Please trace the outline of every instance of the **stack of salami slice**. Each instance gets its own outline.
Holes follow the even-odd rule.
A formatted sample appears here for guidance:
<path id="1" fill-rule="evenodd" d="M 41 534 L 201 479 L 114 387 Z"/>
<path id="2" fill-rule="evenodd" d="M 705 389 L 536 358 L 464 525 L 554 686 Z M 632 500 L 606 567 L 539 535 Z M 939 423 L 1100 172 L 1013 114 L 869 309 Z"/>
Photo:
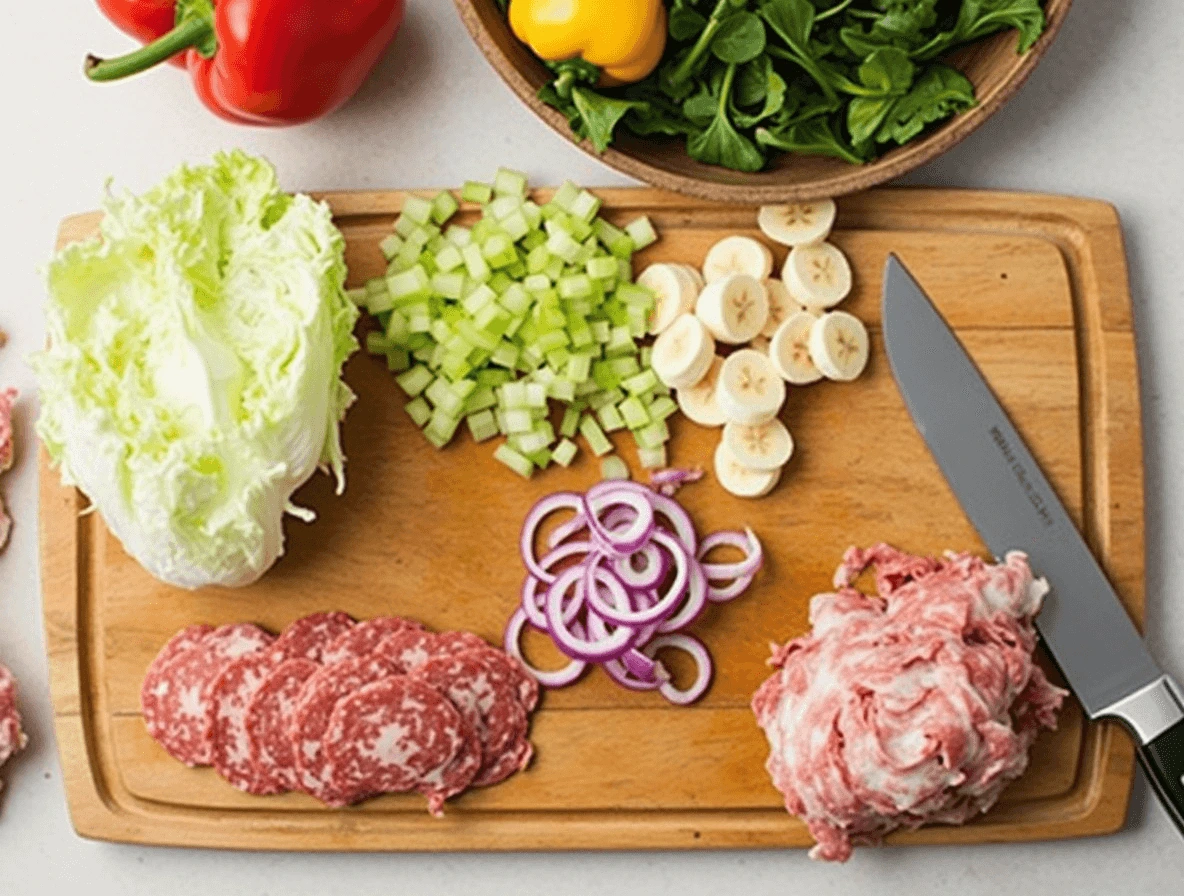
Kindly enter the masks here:
<path id="1" fill-rule="evenodd" d="M 432 633 L 418 623 L 401 617 L 381 617 L 358 623 L 345 613 L 318 613 L 293 622 L 278 638 L 255 625 L 191 626 L 174 635 L 151 664 L 141 690 L 141 707 L 148 730 L 168 753 L 189 766 L 211 765 L 232 785 L 257 796 L 302 790 L 330 806 L 343 807 L 383 793 L 417 791 L 427 796 L 430 812 L 440 815 L 444 801 L 472 786 L 486 786 L 502 781 L 529 763 L 533 750 L 528 738 L 529 716 L 538 701 L 538 684 L 519 662 L 469 632 Z"/>
<path id="2" fill-rule="evenodd" d="M 21 717 L 18 710 L 15 678 L 6 667 L 0 664 L 0 767 L 11 757 L 25 747 L 27 740 L 21 725 Z M 4 782 L 0 779 L 0 789 Z"/>

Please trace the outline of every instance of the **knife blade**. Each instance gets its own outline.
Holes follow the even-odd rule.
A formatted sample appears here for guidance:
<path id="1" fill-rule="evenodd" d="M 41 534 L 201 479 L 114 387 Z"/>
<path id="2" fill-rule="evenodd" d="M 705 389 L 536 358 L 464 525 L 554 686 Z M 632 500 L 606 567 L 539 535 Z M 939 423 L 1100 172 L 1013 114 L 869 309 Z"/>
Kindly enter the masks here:
<path id="1" fill-rule="evenodd" d="M 1000 558 L 1013 549 L 1026 552 L 1035 573 L 1047 578 L 1052 588 L 1036 621 L 1040 635 L 1090 718 L 1113 717 L 1125 723 L 1140 744 L 1139 757 L 1177 826 L 1184 834 L 1184 695 L 1152 658 L 1109 581 L 1025 443 L 967 352 L 935 306 L 897 257 L 890 255 L 885 269 L 882 307 L 883 335 L 892 372 L 912 418 L 964 511 L 991 551 Z"/>

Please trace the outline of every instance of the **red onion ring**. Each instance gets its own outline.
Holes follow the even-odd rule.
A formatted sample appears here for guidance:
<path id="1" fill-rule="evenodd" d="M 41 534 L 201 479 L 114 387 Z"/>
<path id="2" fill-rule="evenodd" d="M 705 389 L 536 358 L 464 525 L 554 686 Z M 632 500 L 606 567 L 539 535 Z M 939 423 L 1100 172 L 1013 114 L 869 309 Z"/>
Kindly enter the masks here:
<path id="1" fill-rule="evenodd" d="M 613 561 L 612 569 L 617 578 L 631 591 L 647 590 L 658 586 L 666 577 L 670 569 L 670 564 L 665 555 L 650 543 L 627 557 L 617 558 Z M 637 557 L 646 560 L 645 568 L 638 570 L 634 562 Z"/>
<path id="2" fill-rule="evenodd" d="M 631 690 L 642 691 L 651 691 L 658 690 L 662 684 L 669 680 L 669 676 L 664 667 L 659 663 L 654 662 L 655 674 L 651 679 L 641 678 L 633 674 L 621 659 L 607 661 L 602 667 L 610 678 L 619 685 Z"/>
<path id="3" fill-rule="evenodd" d="M 720 564 L 703 562 L 704 571 L 710 581 L 731 580 L 747 576 L 751 579 L 763 564 L 763 547 L 751 529 L 746 529 L 744 533 L 728 531 L 717 532 L 705 537 L 696 554 L 701 563 L 714 547 L 731 546 L 745 552 L 745 559 L 739 562 Z"/>
<path id="4" fill-rule="evenodd" d="M 565 577 L 561 577 L 547 593 L 545 608 L 547 630 L 562 652 L 575 659 L 593 662 L 616 658 L 632 647 L 636 632 L 631 626 L 620 626 L 592 641 L 585 637 L 563 618 L 563 597 L 566 590 L 555 587 Z M 584 588 L 582 570 L 576 566 L 576 587 L 582 592 Z M 595 636 L 596 632 L 588 631 Z"/>
<path id="5" fill-rule="evenodd" d="M 688 583 L 689 571 L 692 562 L 681 542 L 673 536 L 660 529 L 652 533 L 653 541 L 664 547 L 673 560 L 675 573 L 671 584 L 655 603 L 643 609 L 627 608 L 625 599 L 611 604 L 604 602 L 599 591 L 589 580 L 594 576 L 599 580 L 601 567 L 595 566 L 589 567 L 585 580 L 586 599 L 593 612 L 607 622 L 625 626 L 640 626 L 663 621 L 673 613 L 682 599 Z M 623 585 L 619 596 L 625 598 Z"/>
<path id="6" fill-rule="evenodd" d="M 710 654 L 705 645 L 696 638 L 683 634 L 669 634 L 660 636 L 649 643 L 645 649 L 647 655 L 654 656 L 658 650 L 665 648 L 679 649 L 690 655 L 695 662 L 698 670 L 696 678 L 692 685 L 684 690 L 678 689 L 671 680 L 663 683 L 657 689 L 669 701 L 677 705 L 688 705 L 699 699 L 706 691 L 710 684 L 713 674 L 713 666 Z"/>
<path id="7" fill-rule="evenodd" d="M 673 633 L 689 627 L 699 618 L 706 606 L 708 597 L 709 587 L 700 565 L 696 563 L 691 565 L 687 594 L 681 607 L 658 626 L 658 632 L 662 634 Z"/>
<path id="8" fill-rule="evenodd" d="M 592 487 L 584 498 L 585 509 L 588 525 L 594 540 L 608 551 L 619 556 L 631 554 L 647 543 L 654 531 L 654 507 L 645 495 L 637 494 L 632 489 L 621 487 L 626 484 L 620 480 L 609 480 Z M 599 517 L 609 507 L 625 506 L 633 510 L 636 514 L 626 527 L 609 529 Z"/>
<path id="9" fill-rule="evenodd" d="M 583 498 L 579 494 L 570 492 L 558 492 L 542 499 L 535 504 L 524 521 L 520 539 L 520 549 L 524 563 L 531 575 L 544 582 L 550 582 L 555 579 L 535 558 L 534 547 L 535 537 L 539 526 L 546 517 L 559 510 L 572 509 L 578 512 L 583 508 Z"/>
<path id="10" fill-rule="evenodd" d="M 588 663 L 573 659 L 564 668 L 557 670 L 540 670 L 530 664 L 525 658 L 521 649 L 521 639 L 527 619 L 525 612 L 520 608 L 511 615 L 504 637 L 504 647 L 507 653 L 520 662 L 533 677 L 542 685 L 547 687 L 560 688 L 574 683 L 586 670 Z"/>

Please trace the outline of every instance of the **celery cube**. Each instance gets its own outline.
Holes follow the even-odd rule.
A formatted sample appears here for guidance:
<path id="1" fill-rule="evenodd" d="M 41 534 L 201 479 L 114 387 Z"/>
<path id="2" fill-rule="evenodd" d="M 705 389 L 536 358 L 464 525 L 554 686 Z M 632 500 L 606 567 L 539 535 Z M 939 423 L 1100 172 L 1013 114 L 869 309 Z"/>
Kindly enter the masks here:
<path id="1" fill-rule="evenodd" d="M 490 277 L 492 272 L 479 246 L 474 243 L 470 243 L 461 250 L 467 272 L 472 279 L 479 282 L 487 281 Z"/>
<path id="2" fill-rule="evenodd" d="M 578 198 L 581 191 L 580 187 L 569 180 L 564 182 L 555 193 L 551 200 L 551 204 L 559 209 L 569 212 Z"/>
<path id="3" fill-rule="evenodd" d="M 584 414 L 579 425 L 579 431 L 587 441 L 594 454 L 599 457 L 609 453 L 613 450 L 613 445 L 593 417 Z"/>
<path id="4" fill-rule="evenodd" d="M 488 409 L 466 416 L 466 422 L 475 442 L 482 442 L 497 435 L 498 429 L 496 421 L 492 412 Z"/>
<path id="5" fill-rule="evenodd" d="M 463 201 L 472 203 L 485 204 L 489 202 L 492 198 L 493 190 L 491 186 L 484 183 L 472 181 L 468 181 L 463 186 L 461 192 L 461 197 Z"/>
<path id="6" fill-rule="evenodd" d="M 380 249 L 388 262 L 394 258 L 399 252 L 403 245 L 403 239 L 396 233 L 391 233 L 380 242 Z"/>
<path id="7" fill-rule="evenodd" d="M 634 394 L 618 405 L 618 409 L 628 428 L 635 430 L 648 425 L 651 421 L 650 416 L 641 400 Z"/>
<path id="8" fill-rule="evenodd" d="M 643 468 L 648 469 L 660 469 L 667 466 L 667 460 L 666 447 L 663 445 L 656 448 L 639 448 L 638 453 L 639 460 Z"/>
<path id="9" fill-rule="evenodd" d="M 578 451 L 577 445 L 569 438 L 565 438 L 559 442 L 551 452 L 552 460 L 556 463 L 564 467 L 568 467 L 574 459 Z"/>
<path id="10" fill-rule="evenodd" d="M 581 190 L 570 204 L 569 213 L 589 224 L 596 215 L 601 207 L 601 201 L 587 190 Z"/>
<path id="11" fill-rule="evenodd" d="M 402 210 L 402 216 L 411 220 L 420 225 L 426 224 L 431 220 L 432 212 L 432 202 L 419 196 L 409 195 L 405 198 Z"/>
<path id="12" fill-rule="evenodd" d="M 678 408 L 677 403 L 666 395 L 655 400 L 649 405 L 648 410 L 649 415 L 655 420 L 664 420 L 673 414 Z"/>
<path id="13" fill-rule="evenodd" d="M 626 390 L 635 396 L 649 391 L 658 384 L 658 380 L 656 375 L 651 368 L 647 369 L 624 380 L 622 384 Z"/>
<path id="14" fill-rule="evenodd" d="M 396 378 L 396 382 L 409 397 L 415 397 L 419 395 L 432 383 L 434 378 L 430 370 L 426 366 L 418 365 L 411 368 Z"/>
<path id="15" fill-rule="evenodd" d="M 612 432 L 624 429 L 626 424 L 616 406 L 612 404 L 606 404 L 597 411 L 597 416 L 603 428 L 607 432 Z"/>
<path id="16" fill-rule="evenodd" d="M 637 250 L 641 250 L 657 241 L 657 235 L 648 217 L 642 216 L 625 226 L 625 233 L 629 236 Z"/>

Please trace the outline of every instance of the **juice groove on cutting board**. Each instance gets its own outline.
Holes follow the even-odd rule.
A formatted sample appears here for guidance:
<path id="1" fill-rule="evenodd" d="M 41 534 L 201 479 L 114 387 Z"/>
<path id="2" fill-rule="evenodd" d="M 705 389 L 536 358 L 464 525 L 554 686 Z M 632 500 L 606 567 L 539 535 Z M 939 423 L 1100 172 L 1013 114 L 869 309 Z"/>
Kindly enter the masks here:
<path id="1" fill-rule="evenodd" d="M 189 623 L 250 619 L 274 630 L 310 611 L 340 609 L 360 617 L 401 613 L 439 629 L 468 628 L 497 643 L 523 577 L 517 553 L 518 525 L 533 501 L 552 490 L 586 487 L 599 478 L 599 464 L 585 452 L 573 467 L 519 480 L 464 434 L 442 453 L 429 447 L 402 409 L 404 399 L 382 361 L 358 354 L 345 375 L 359 396 L 344 425 L 348 488 L 338 499 L 327 477 L 317 476 L 296 497 L 319 513 L 315 525 L 287 521 L 287 555 L 260 583 L 244 591 L 178 592 L 155 581 L 127 556 L 75 490 L 65 489 L 41 457 L 42 576 L 56 725 L 72 819 L 82 835 L 116 841 L 233 848 L 342 850 L 588 849 L 805 846 L 811 842 L 803 825 L 785 814 L 763 768 L 767 748 L 746 704 L 765 674 L 769 639 L 782 641 L 806 631 L 808 597 L 827 588 L 845 546 L 888 540 L 909 551 L 984 550 L 914 429 L 889 373 L 879 329 L 879 278 L 887 252 L 896 251 L 921 280 L 986 374 L 1101 559 L 1136 622 L 1143 618 L 1143 485 L 1138 386 L 1125 261 L 1117 216 L 1103 203 L 1036 195 L 892 188 L 842 200 L 834 241 L 851 257 L 857 285 L 844 307 L 870 324 L 873 348 L 869 370 L 859 382 L 792 389 L 783 417 L 800 447 L 777 491 L 759 502 L 731 498 L 709 479 L 680 493 L 702 532 L 751 524 L 766 544 L 769 563 L 747 595 L 708 612 L 697 627 L 717 658 L 717 678 L 706 698 L 692 709 L 671 708 L 654 695 L 622 692 L 597 671 L 574 687 L 545 695 L 532 729 L 538 755 L 524 774 L 448 803 L 445 819 L 428 819 L 413 796 L 388 796 L 347 811 L 330 811 L 301 794 L 259 798 L 238 794 L 209 770 L 190 770 L 173 761 L 150 739 L 138 714 L 138 690 L 146 666 L 172 633 Z M 1069 702 L 1059 730 L 1037 741 L 1029 771 L 985 817 L 961 828 L 934 827 L 889 838 L 892 843 L 965 843 L 1081 836 L 1114 831 L 1125 819 L 1134 759 L 1129 739 L 1112 724 L 1086 724 L 1076 703 Z M 601 190 L 611 221 L 649 213 L 663 238 L 637 260 L 698 262 L 723 234 L 756 231 L 755 208 L 705 203 L 653 190 Z M 403 193 L 327 194 L 347 239 L 352 286 L 382 271 L 378 242 L 389 230 Z M 672 463 L 708 466 L 718 434 L 678 417 L 673 424 Z M 85 214 L 62 223 L 61 244 L 93 234 L 98 217 Z M 628 437 L 620 453 L 635 466 Z"/>

